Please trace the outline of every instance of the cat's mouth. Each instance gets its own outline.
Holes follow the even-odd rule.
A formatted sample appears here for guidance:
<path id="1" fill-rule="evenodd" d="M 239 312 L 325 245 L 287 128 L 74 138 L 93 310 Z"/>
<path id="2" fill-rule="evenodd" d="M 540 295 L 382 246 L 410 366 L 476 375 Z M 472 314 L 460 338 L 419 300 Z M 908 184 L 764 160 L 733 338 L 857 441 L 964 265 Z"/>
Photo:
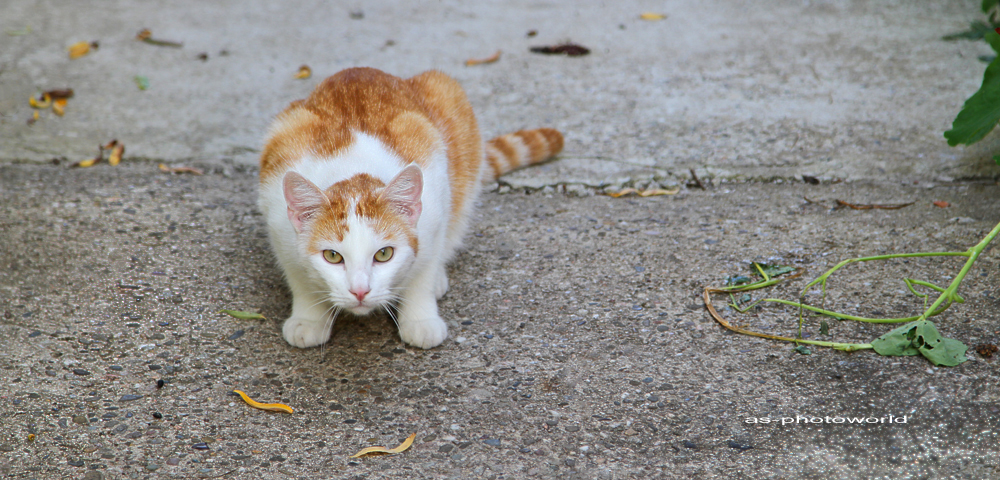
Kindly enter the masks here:
<path id="1" fill-rule="evenodd" d="M 355 315 L 362 316 L 369 314 L 376 307 L 368 305 L 364 302 L 358 302 L 358 304 L 351 306 L 346 307 L 346 309 Z"/>

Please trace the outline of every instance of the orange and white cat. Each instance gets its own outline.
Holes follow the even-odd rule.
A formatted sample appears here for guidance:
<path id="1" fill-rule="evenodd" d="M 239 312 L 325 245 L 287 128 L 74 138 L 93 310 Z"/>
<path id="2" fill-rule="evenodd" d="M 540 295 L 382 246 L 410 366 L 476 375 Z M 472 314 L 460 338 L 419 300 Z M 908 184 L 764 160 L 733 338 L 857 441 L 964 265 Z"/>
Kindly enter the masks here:
<path id="1" fill-rule="evenodd" d="M 274 120 L 261 155 L 259 206 L 266 219 L 272 247 L 293 295 L 292 312 L 282 328 L 285 340 L 301 349 L 326 343 L 334 320 L 341 310 L 363 316 L 381 307 L 395 319 L 403 342 L 424 349 L 440 345 L 447 336 L 447 326 L 438 313 L 437 301 L 449 289 L 445 266 L 462 242 L 481 184 L 517 167 L 544 161 L 562 150 L 563 137 L 552 128 L 521 131 L 482 142 L 471 106 L 458 83 L 441 72 L 430 71 L 405 80 L 368 67 L 343 70 L 321 83 L 307 99 L 294 102 Z"/>

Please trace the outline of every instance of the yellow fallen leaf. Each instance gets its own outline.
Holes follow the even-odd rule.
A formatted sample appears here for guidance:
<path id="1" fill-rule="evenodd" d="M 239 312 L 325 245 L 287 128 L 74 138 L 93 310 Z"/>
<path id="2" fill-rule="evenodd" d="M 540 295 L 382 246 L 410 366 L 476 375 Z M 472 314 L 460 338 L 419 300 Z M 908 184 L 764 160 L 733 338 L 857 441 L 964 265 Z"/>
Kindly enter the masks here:
<path id="1" fill-rule="evenodd" d="M 469 59 L 465 61 L 465 66 L 471 66 L 483 64 L 488 64 L 493 63 L 499 60 L 502 52 L 501 50 L 496 51 L 492 56 L 480 59 Z"/>
<path id="2" fill-rule="evenodd" d="M 115 166 L 119 164 L 121 160 L 125 150 L 124 143 L 117 143 L 117 141 L 112 141 L 113 146 L 112 151 L 109 157 L 108 161 L 111 166 Z"/>
<path id="3" fill-rule="evenodd" d="M 357 458 L 365 455 L 374 454 L 396 454 L 401 453 L 409 448 L 412 444 L 417 434 L 413 433 L 397 447 L 391 449 L 381 446 L 366 447 L 349 458 Z"/>
<path id="4" fill-rule="evenodd" d="M 618 192 L 608 194 L 608 196 L 615 198 L 621 197 L 630 194 L 634 193 L 642 197 L 665 195 L 676 195 L 681 189 L 677 188 L 670 190 L 656 188 L 639 191 L 634 188 L 626 188 Z"/>
<path id="5" fill-rule="evenodd" d="M 246 403 L 255 408 L 270 411 L 274 411 L 288 413 L 293 413 L 292 407 L 278 403 L 264 403 L 256 402 L 243 392 L 239 390 L 233 390 L 233 392 L 239 394 Z"/>
<path id="6" fill-rule="evenodd" d="M 86 160 L 80 161 L 71 165 L 73 167 L 79 167 L 83 168 L 90 167 L 96 164 L 101 158 L 92 158 Z"/>
<path id="7" fill-rule="evenodd" d="M 647 12 L 640 15 L 640 19 L 649 21 L 653 21 L 662 20 L 666 18 L 666 14 Z"/>
<path id="8" fill-rule="evenodd" d="M 203 171 L 199 169 L 191 167 L 169 167 L 164 164 L 160 163 L 158 166 L 159 170 L 166 173 L 190 173 L 196 175 L 203 175 Z"/>
<path id="9" fill-rule="evenodd" d="M 40 115 L 38 111 L 36 110 L 35 110 L 32 117 L 29 121 L 29 124 L 32 124 L 40 119 Z"/>
<path id="10" fill-rule="evenodd" d="M 52 108 L 54 113 L 59 116 L 63 116 L 65 112 L 65 107 L 67 103 L 67 99 L 62 98 L 54 101 Z"/>
<path id="11" fill-rule="evenodd" d="M 301 65 L 295 77 L 297 79 L 306 79 L 310 77 L 312 72 L 311 73 L 311 68 L 307 65 Z"/>
<path id="12" fill-rule="evenodd" d="M 40 100 L 33 96 L 29 99 L 29 103 L 32 108 L 41 109 L 45 109 L 51 107 L 51 97 L 48 93 L 44 93 L 41 100 Z"/>
<path id="13" fill-rule="evenodd" d="M 91 48 L 91 44 L 85 41 L 81 41 L 74 44 L 69 47 L 68 48 L 70 59 L 76 59 L 85 55 L 89 52 Z"/>

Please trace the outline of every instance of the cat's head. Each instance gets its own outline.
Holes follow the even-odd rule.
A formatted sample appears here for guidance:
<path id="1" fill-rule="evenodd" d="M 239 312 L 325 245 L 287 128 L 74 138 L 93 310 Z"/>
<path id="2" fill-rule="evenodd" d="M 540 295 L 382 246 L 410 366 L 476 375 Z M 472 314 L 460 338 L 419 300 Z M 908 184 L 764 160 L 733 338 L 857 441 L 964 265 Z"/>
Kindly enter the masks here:
<path id="1" fill-rule="evenodd" d="M 288 172 L 284 178 L 284 192 L 290 220 L 298 236 L 299 251 L 306 256 L 314 276 L 318 276 L 329 288 L 321 294 L 335 305 L 361 316 L 399 297 L 398 288 L 408 274 L 418 249 L 416 226 L 421 212 L 422 175 L 419 167 L 412 165 L 407 167 L 387 184 L 370 175 L 361 173 L 333 185 L 324 191 L 298 173 Z"/>

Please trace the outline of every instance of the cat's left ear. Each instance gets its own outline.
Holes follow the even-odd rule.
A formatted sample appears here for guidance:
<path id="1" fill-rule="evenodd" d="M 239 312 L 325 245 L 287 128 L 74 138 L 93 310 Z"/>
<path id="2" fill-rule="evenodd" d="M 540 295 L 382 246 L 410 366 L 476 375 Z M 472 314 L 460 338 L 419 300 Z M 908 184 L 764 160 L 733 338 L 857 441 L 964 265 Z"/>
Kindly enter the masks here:
<path id="1" fill-rule="evenodd" d="M 416 165 L 411 164 L 405 168 L 390 181 L 383 191 L 380 197 L 386 200 L 404 216 L 408 219 L 411 226 L 415 226 L 420 215 L 422 207 L 420 199 L 423 185 L 421 169 Z"/>
<path id="2" fill-rule="evenodd" d="M 329 206 L 329 201 L 320 189 L 314 184 L 296 172 L 288 172 L 284 178 L 283 184 L 288 216 L 296 232 L 301 233 L 304 229 L 319 213 L 324 206 Z"/>

